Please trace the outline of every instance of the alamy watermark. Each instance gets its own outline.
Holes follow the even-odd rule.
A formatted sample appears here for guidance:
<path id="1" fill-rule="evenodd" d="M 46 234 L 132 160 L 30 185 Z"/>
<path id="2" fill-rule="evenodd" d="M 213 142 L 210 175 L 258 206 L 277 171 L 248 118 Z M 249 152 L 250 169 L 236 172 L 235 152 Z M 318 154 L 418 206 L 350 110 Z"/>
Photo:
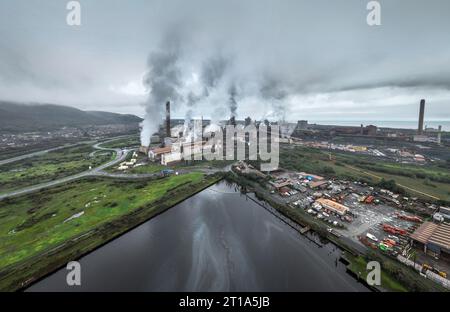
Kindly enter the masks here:
<path id="1" fill-rule="evenodd" d="M 69 1 L 66 6 L 66 8 L 69 12 L 67 13 L 66 20 L 67 25 L 72 26 L 81 26 L 81 5 L 79 1 Z"/>
<path id="2" fill-rule="evenodd" d="M 381 24 L 381 5 L 379 1 L 370 1 L 367 5 L 366 7 L 369 12 L 366 19 L 368 25 L 371 26 L 380 26 Z"/>
<path id="3" fill-rule="evenodd" d="M 367 264 L 366 268 L 368 272 L 366 279 L 367 284 L 371 286 L 381 286 L 381 266 L 379 262 L 375 261 L 372 261 L 368 263 Z"/>
<path id="4" fill-rule="evenodd" d="M 68 26 L 81 26 L 81 5 L 80 1 L 68 1 L 66 7 L 68 11 L 66 18 L 66 22 Z M 381 5 L 379 1 L 368 1 L 366 8 L 369 12 L 366 17 L 366 21 L 369 26 L 381 26 Z"/>
<path id="5" fill-rule="evenodd" d="M 70 271 L 66 274 L 66 282 L 68 286 L 81 286 L 81 266 L 79 262 L 75 261 L 72 261 L 67 264 L 66 269 Z"/>

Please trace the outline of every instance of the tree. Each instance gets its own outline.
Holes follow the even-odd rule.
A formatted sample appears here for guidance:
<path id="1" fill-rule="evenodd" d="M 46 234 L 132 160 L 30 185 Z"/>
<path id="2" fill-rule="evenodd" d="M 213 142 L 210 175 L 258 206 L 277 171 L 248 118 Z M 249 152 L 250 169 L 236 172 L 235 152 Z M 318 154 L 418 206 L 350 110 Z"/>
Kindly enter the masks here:
<path id="1" fill-rule="evenodd" d="M 387 189 L 393 192 L 398 193 L 404 194 L 405 193 L 403 189 L 397 186 L 395 180 L 385 180 L 384 178 L 376 185 L 381 188 Z"/>

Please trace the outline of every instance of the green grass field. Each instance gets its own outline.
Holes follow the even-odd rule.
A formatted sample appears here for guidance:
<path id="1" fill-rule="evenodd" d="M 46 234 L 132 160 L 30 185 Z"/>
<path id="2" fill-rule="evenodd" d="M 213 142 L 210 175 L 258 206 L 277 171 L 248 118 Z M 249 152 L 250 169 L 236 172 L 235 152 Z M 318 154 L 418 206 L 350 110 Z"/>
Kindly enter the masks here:
<path id="1" fill-rule="evenodd" d="M 0 201 L 0 289 L 15 289 L 19 287 L 17 283 L 46 273 L 49 269 L 66 262 L 68 257 L 77 257 L 156 214 L 205 187 L 217 181 L 219 177 L 206 177 L 200 173 L 192 173 L 149 181 L 130 181 L 93 178 L 72 182 L 66 185 L 19 197 Z M 27 272 L 19 273 L 25 265 Z M 74 218 L 79 213 L 84 214 Z M 57 254 L 51 254 L 58 250 Z"/>
<path id="2" fill-rule="evenodd" d="M 181 162 L 168 166 L 164 166 L 157 162 L 148 162 L 147 164 L 134 167 L 125 171 L 126 173 L 137 174 L 144 174 L 157 173 L 164 169 L 181 170 L 190 170 L 212 168 L 223 168 L 233 163 L 235 161 L 218 161 L 191 161 Z M 114 166 L 105 170 L 111 172 L 121 172 L 116 168 L 119 166 Z M 145 157 L 141 154 L 139 154 L 139 159 Z"/>
<path id="3" fill-rule="evenodd" d="M 1 248 L 0 259 L 0 267 L 4 267 L 48 248 L 53 247 L 70 238 L 85 232 L 102 223 L 107 222 L 124 214 L 144 204 L 155 200 L 163 196 L 167 191 L 187 182 L 195 183 L 202 179 L 202 174 L 197 173 L 175 176 L 155 182 L 136 182 L 120 183 L 108 180 L 91 182 L 86 181 L 78 182 L 41 193 L 32 194 L 18 199 L 12 199 L 8 203 L 2 202 L 2 207 L 0 211 L 0 244 Z M 83 211 L 85 215 L 64 223 L 68 218 Z"/>
<path id="4" fill-rule="evenodd" d="M 89 169 L 90 166 L 95 167 L 112 159 L 114 155 L 113 152 L 96 150 L 89 145 L 83 145 L 79 146 L 66 148 L 15 162 L 6 165 L 0 166 L 0 192 L 4 192 L 22 188 L 28 186 L 46 182 L 55 179 L 75 174 Z M 90 156 L 91 152 L 95 154 Z"/>
<path id="5" fill-rule="evenodd" d="M 367 262 L 364 258 L 360 257 L 355 257 L 347 253 L 346 257 L 350 262 L 348 269 L 365 281 L 367 278 L 368 273 L 367 269 Z M 381 287 L 387 290 L 397 292 L 407 292 L 407 289 L 401 284 L 391 276 L 381 269 Z"/>
<path id="6" fill-rule="evenodd" d="M 141 145 L 139 136 L 130 136 L 132 137 L 121 138 L 104 143 L 100 144 L 101 147 L 108 148 L 123 148 L 128 147 L 137 146 Z"/>
<path id="7" fill-rule="evenodd" d="M 155 173 L 159 172 L 164 169 L 168 169 L 168 167 L 166 166 L 164 166 L 158 163 L 148 163 L 148 164 L 136 167 L 133 168 L 127 171 L 127 172 L 135 174 L 140 174 Z"/>
<path id="8" fill-rule="evenodd" d="M 424 278 L 411 268 L 406 266 L 399 262 L 382 254 L 377 254 L 371 253 L 367 256 L 355 256 L 347 252 L 345 252 L 344 258 L 349 261 L 348 269 L 363 280 L 366 280 L 368 272 L 366 268 L 368 261 L 377 261 L 381 266 L 381 287 L 386 290 L 397 292 L 447 292 L 445 288 L 429 279 Z"/>

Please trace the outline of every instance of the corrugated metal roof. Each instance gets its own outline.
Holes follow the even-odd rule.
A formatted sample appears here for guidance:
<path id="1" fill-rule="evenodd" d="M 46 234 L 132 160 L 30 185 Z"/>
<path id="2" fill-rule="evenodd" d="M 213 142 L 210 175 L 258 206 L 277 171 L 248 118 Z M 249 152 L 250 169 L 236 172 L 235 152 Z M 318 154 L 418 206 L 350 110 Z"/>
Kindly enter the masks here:
<path id="1" fill-rule="evenodd" d="M 270 182 L 275 188 L 279 189 L 283 187 L 290 186 L 291 184 L 291 182 L 289 181 L 285 181 L 281 182 L 278 182 L 280 183 L 274 182 Z"/>
<path id="2" fill-rule="evenodd" d="M 171 152 L 171 148 L 169 145 L 168 147 L 158 148 L 156 148 L 150 151 L 151 152 L 156 155 L 163 154 L 163 153 L 167 153 Z"/>
<path id="3" fill-rule="evenodd" d="M 447 250 L 450 250 L 450 225 L 442 224 L 435 224 L 427 221 L 422 224 L 414 233 L 410 235 L 411 238 L 424 244 L 431 243 L 440 247 Z"/>
<path id="4" fill-rule="evenodd" d="M 312 182 L 308 185 L 312 188 L 320 187 L 321 186 L 328 183 L 328 181 L 325 181 L 323 180 L 321 181 Z"/>
<path id="5" fill-rule="evenodd" d="M 428 222 L 425 222 L 410 235 L 412 239 L 424 244 L 428 243 L 429 239 L 437 228 L 438 226 L 439 225 L 426 221 Z"/>
<path id="6" fill-rule="evenodd" d="M 349 209 L 349 208 L 343 205 L 328 199 L 322 198 L 320 198 L 316 200 L 316 201 L 321 204 L 324 208 L 331 209 L 341 214 L 345 214 Z"/>
<path id="7" fill-rule="evenodd" d="M 449 225 L 441 224 L 437 228 L 432 235 L 429 240 L 429 243 L 432 243 L 438 246 L 447 250 L 450 250 L 450 227 Z"/>

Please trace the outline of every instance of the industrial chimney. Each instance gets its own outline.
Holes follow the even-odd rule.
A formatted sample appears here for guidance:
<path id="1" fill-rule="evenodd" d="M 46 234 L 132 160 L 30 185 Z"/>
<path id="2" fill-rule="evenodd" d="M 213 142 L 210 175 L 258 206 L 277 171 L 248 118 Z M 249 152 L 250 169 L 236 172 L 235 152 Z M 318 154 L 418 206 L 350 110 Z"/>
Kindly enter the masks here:
<path id="1" fill-rule="evenodd" d="M 166 104 L 166 137 L 171 137 L 171 130 L 170 113 L 170 101 L 167 101 Z"/>
<path id="2" fill-rule="evenodd" d="M 418 134 L 421 135 L 423 134 L 424 115 L 425 109 L 425 101 L 423 98 L 420 103 L 419 121 L 418 128 Z"/>
<path id="3" fill-rule="evenodd" d="M 442 138 L 442 127 L 440 124 L 438 128 L 437 143 L 440 144 L 441 144 Z"/>

